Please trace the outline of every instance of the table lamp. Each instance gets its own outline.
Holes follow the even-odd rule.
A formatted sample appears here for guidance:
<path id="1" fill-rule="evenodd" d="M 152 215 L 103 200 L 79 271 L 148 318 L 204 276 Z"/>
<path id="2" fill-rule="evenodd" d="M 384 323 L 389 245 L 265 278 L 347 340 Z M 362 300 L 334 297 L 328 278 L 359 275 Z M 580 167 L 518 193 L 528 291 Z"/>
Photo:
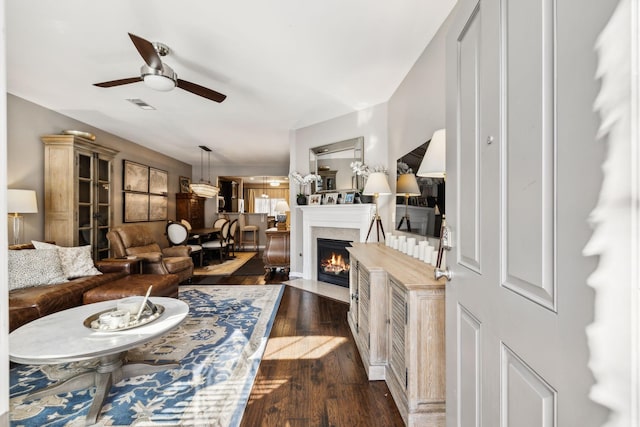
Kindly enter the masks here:
<path id="1" fill-rule="evenodd" d="M 446 133 L 445 129 L 440 129 L 435 131 L 431 139 L 417 173 L 415 174 L 420 177 L 445 178 L 446 176 Z"/>
<path id="2" fill-rule="evenodd" d="M 408 200 L 410 196 L 417 196 L 421 194 L 415 175 L 411 173 L 400 174 L 397 181 L 396 194 L 404 196 L 405 208 L 405 215 L 401 219 L 397 227 L 399 231 L 404 221 L 406 220 L 407 228 L 407 232 L 412 232 L 411 228 L 410 219 L 408 213 Z"/>
<path id="3" fill-rule="evenodd" d="M 383 240 L 385 239 L 385 235 L 378 209 L 378 197 L 382 194 L 392 194 L 387 179 L 386 174 L 382 172 L 375 172 L 370 174 L 365 185 L 363 192 L 364 195 L 373 195 L 376 207 L 375 215 L 371 222 L 365 242 L 368 241 L 374 222 L 377 224 L 377 241 L 380 242 L 380 232 L 382 232 Z"/>
<path id="4" fill-rule="evenodd" d="M 23 239 L 24 233 L 24 217 L 18 214 L 31 213 L 38 213 L 37 206 L 36 194 L 34 190 L 11 189 L 7 189 L 7 211 L 11 214 L 9 217 L 9 230 L 13 230 L 13 244 L 16 245 L 20 243 Z"/>
<path id="5" fill-rule="evenodd" d="M 288 203 L 284 200 L 279 200 L 276 204 L 275 208 L 277 225 L 278 230 L 286 230 L 287 226 L 286 224 L 287 216 L 286 212 L 290 210 Z"/>

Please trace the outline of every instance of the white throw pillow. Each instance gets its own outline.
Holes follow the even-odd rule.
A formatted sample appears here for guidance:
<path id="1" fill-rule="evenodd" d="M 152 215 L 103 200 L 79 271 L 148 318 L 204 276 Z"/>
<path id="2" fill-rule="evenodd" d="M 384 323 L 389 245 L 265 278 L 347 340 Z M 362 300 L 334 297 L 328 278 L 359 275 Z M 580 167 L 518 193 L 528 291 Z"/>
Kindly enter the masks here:
<path id="1" fill-rule="evenodd" d="M 8 250 L 8 268 L 9 288 L 10 290 L 41 285 L 59 284 L 68 281 L 65 276 L 62 268 L 59 255 L 57 250 L 50 249 L 38 250 L 24 249 L 26 250 Z"/>
<path id="2" fill-rule="evenodd" d="M 76 247 L 63 247 L 43 242 L 35 241 L 31 241 L 36 249 L 56 249 L 58 253 L 65 276 L 69 279 L 87 276 L 93 276 L 103 274 L 95 268 L 91 254 L 91 245 Z"/>

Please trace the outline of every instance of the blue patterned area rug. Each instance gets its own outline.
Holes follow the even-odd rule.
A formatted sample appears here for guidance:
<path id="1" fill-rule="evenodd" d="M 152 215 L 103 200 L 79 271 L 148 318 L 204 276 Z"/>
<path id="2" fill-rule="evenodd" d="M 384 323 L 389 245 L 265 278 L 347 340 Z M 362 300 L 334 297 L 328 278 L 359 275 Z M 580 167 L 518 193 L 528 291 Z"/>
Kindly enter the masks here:
<path id="1" fill-rule="evenodd" d="M 179 327 L 159 338 L 128 352 L 128 361 L 180 361 L 180 368 L 125 379 L 112 386 L 99 417 L 97 426 L 236 426 L 240 423 L 283 291 L 284 285 L 243 286 L 181 286 L 179 297 L 190 305 L 189 314 Z M 59 426 L 72 427 L 85 425 L 85 416 L 91 403 L 94 388 L 45 397 L 32 401 L 24 401 L 25 395 L 95 366 L 95 362 L 87 361 L 56 365 L 14 365 L 10 372 L 10 408 L 11 426 Z"/>

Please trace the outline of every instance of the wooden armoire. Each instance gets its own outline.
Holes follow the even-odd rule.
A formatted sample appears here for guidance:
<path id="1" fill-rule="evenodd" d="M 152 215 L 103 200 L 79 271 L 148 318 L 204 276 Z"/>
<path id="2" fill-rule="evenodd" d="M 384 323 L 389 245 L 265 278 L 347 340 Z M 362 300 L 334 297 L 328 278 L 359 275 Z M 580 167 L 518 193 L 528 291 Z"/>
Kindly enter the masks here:
<path id="1" fill-rule="evenodd" d="M 176 193 L 176 220 L 179 221 L 183 219 L 187 220 L 194 229 L 205 227 L 204 209 L 205 203 L 205 198 L 192 193 Z"/>

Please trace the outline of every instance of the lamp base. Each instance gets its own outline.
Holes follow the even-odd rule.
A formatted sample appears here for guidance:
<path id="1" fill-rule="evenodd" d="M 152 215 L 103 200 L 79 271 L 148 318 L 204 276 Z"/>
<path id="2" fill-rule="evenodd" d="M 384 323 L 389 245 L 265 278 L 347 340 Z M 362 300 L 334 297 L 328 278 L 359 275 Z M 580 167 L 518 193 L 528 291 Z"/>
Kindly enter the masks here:
<path id="1" fill-rule="evenodd" d="M 380 239 L 380 232 L 382 232 L 383 240 L 385 240 L 386 239 L 381 219 L 379 215 L 376 215 L 372 220 L 370 224 L 365 242 L 367 242 L 371 233 L 374 223 L 376 223 L 376 230 L 377 240 L 379 243 Z"/>
<path id="2" fill-rule="evenodd" d="M 404 221 L 406 220 L 407 227 L 407 231 L 410 232 L 412 232 L 411 227 L 410 220 L 408 215 L 406 215 L 402 217 L 397 227 L 397 230 L 400 230 Z"/>
<path id="3" fill-rule="evenodd" d="M 9 215 L 8 220 L 8 224 L 9 244 L 16 245 L 20 244 L 24 239 L 24 217 L 20 215 Z"/>

